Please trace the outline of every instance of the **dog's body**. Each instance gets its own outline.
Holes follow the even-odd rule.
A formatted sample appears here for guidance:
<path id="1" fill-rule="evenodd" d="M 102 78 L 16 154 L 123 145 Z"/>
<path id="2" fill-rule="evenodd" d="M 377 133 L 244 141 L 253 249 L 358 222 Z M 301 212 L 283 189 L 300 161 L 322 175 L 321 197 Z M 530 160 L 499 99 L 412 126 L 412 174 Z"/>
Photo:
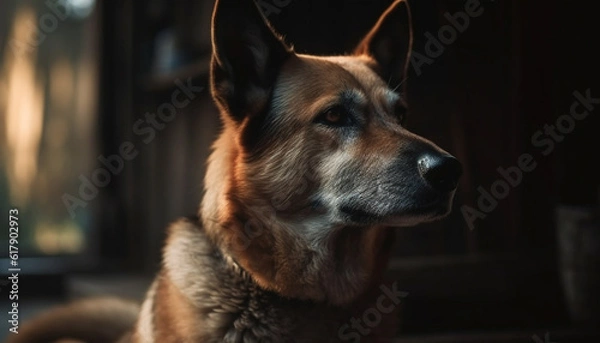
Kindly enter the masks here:
<path id="1" fill-rule="evenodd" d="M 224 126 L 209 162 L 205 185 L 206 191 L 198 219 L 180 220 L 170 227 L 163 257 L 163 267 L 148 293 L 134 327 L 119 342 L 167 343 L 173 342 L 390 342 L 395 333 L 396 301 L 381 303 L 382 276 L 390 251 L 393 232 L 390 227 L 408 226 L 439 218 L 449 212 L 460 169 L 458 162 L 431 142 L 409 132 L 400 125 L 406 108 L 403 100 L 388 85 L 387 80 L 402 81 L 410 47 L 410 22 L 406 2 L 396 1 L 352 54 L 333 58 L 297 54 L 287 47 L 265 22 L 256 5 L 251 0 L 218 0 L 213 17 L 213 57 L 211 69 L 212 94 L 220 110 Z M 384 308 L 375 326 L 357 327 L 356 319 L 375 308 Z M 107 336 L 87 337 L 89 342 L 105 342 L 123 332 L 107 331 Z M 38 340 L 45 342 L 59 338 L 58 334 Z M 38 321 L 25 331 L 34 332 Z"/>

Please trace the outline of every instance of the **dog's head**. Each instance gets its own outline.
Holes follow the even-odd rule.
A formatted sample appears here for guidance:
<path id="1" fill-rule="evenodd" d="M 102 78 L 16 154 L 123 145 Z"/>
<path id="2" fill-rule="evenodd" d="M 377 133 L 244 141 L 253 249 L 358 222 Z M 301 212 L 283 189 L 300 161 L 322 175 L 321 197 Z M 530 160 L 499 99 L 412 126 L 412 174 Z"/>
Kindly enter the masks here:
<path id="1" fill-rule="evenodd" d="M 206 180 L 207 193 L 203 205 L 203 216 L 227 226 L 229 234 L 236 235 L 231 228 L 233 222 L 261 222 L 255 226 L 268 227 L 268 231 L 243 249 L 265 249 L 277 255 L 263 239 L 270 239 L 287 247 L 301 245 L 323 259 L 331 258 L 343 231 L 360 232 L 366 228 L 407 226 L 439 218 L 449 212 L 461 169 L 457 160 L 431 142 L 408 131 L 402 124 L 409 111 L 398 89 L 405 77 L 411 45 L 410 16 L 406 2 L 396 1 L 352 53 L 344 56 L 322 57 L 298 54 L 288 47 L 266 22 L 252 0 L 218 0 L 213 17 L 213 56 L 211 68 L 212 94 L 221 112 L 225 128 L 215 147 Z M 377 244 L 381 244 L 380 234 L 360 234 L 354 239 L 366 250 L 361 263 L 368 264 L 375 259 Z M 265 284 L 275 275 L 257 276 Z M 245 264 L 262 266 L 266 262 L 251 261 Z M 366 267 L 360 273 L 371 273 Z"/>

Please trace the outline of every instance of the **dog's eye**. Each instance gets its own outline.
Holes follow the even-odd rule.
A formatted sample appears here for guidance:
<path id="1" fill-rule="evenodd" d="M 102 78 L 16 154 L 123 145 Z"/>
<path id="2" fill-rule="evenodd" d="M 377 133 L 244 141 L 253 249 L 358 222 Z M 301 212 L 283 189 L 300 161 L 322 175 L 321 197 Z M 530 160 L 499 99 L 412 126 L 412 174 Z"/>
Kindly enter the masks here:
<path id="1" fill-rule="evenodd" d="M 351 123 L 350 115 L 348 113 L 344 108 L 337 106 L 339 107 L 334 107 L 329 109 L 325 111 L 315 119 L 317 123 L 333 127 L 341 127 L 350 125 Z"/>

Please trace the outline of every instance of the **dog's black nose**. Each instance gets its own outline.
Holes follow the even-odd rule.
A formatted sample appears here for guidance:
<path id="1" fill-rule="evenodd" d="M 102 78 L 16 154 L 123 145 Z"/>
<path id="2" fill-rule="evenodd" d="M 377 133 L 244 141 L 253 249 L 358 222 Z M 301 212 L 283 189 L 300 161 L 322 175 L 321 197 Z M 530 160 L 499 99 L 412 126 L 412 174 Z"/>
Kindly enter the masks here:
<path id="1" fill-rule="evenodd" d="M 457 187 L 458 181 L 462 173 L 462 167 L 460 163 L 457 159 L 450 155 L 426 154 L 421 157 L 418 161 L 418 166 L 420 174 L 428 183 L 430 185 L 437 190 L 444 193 L 452 191 Z"/>

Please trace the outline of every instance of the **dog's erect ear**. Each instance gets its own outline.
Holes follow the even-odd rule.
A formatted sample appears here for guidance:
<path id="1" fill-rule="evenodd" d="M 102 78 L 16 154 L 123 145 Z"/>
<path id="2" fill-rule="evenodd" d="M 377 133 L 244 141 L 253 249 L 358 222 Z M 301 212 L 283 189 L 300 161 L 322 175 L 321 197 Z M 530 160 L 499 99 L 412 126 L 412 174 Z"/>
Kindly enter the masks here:
<path id="1" fill-rule="evenodd" d="M 379 71 L 382 78 L 391 85 L 397 85 L 405 79 L 410 59 L 410 52 L 412 48 L 412 27 L 410 9 L 406 0 L 396 0 L 386 11 L 371 30 L 354 51 L 355 55 L 368 55 L 374 58 L 378 64 Z"/>
<path id="2" fill-rule="evenodd" d="M 253 0 L 217 0 L 213 14 L 212 23 L 212 42 L 213 54 L 211 64 L 211 87 L 213 96 L 219 106 L 237 121 L 262 111 L 267 103 L 279 69 L 292 52 L 272 29 Z"/>

